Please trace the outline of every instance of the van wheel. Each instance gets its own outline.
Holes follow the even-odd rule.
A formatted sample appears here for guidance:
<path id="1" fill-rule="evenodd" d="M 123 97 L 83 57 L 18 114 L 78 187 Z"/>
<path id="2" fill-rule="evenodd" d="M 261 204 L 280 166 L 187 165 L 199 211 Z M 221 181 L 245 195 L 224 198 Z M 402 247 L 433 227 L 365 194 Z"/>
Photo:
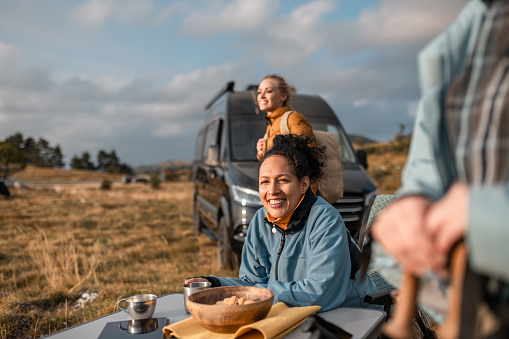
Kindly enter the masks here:
<path id="1" fill-rule="evenodd" d="M 234 252 L 231 241 L 232 241 L 227 223 L 225 218 L 221 216 L 219 223 L 218 251 L 219 263 L 220 267 L 223 268 L 232 269 L 237 268 L 239 264 L 238 257 Z"/>

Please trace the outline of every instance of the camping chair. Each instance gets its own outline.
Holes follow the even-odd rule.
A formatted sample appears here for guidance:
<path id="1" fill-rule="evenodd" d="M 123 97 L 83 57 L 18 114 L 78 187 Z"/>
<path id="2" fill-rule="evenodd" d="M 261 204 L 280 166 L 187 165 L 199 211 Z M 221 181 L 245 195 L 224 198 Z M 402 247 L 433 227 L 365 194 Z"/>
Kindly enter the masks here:
<path id="1" fill-rule="evenodd" d="M 365 216 L 361 228 L 359 238 L 359 246 L 362 252 L 366 272 L 377 287 L 377 292 L 366 296 L 364 301 L 371 304 L 384 306 L 384 311 L 388 314 L 386 321 L 390 318 L 393 307 L 393 298 L 397 289 L 383 277 L 373 266 L 373 260 L 371 256 L 371 243 L 372 239 L 370 235 L 370 229 L 380 212 L 396 199 L 396 195 L 381 195 L 377 196 L 370 209 Z M 413 323 L 413 331 L 415 334 L 415 338 L 432 339 L 436 338 L 435 332 L 430 329 L 432 319 L 428 313 L 420 307 L 418 307 Z"/>

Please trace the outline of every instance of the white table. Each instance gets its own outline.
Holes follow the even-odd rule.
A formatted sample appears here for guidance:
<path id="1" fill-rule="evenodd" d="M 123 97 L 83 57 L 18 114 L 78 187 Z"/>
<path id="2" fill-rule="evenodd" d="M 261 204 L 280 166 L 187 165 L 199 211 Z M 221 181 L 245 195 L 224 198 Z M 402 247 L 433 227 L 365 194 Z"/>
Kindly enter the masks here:
<path id="1" fill-rule="evenodd" d="M 356 308 L 339 308 L 327 312 L 319 313 L 320 316 L 353 334 L 353 339 L 373 339 L 379 337 L 385 318 L 385 312 L 379 310 Z M 108 322 L 121 321 L 126 321 L 130 319 L 128 314 L 122 311 L 119 311 L 47 336 L 56 339 L 62 338 L 85 339 L 91 339 L 99 337 L 104 327 Z M 165 317 L 169 319 L 171 323 L 175 323 L 191 316 L 185 313 L 183 305 L 183 294 L 169 294 L 158 298 L 154 318 Z M 286 337 L 291 339 L 307 338 L 306 334 L 298 328 L 291 333 Z"/>

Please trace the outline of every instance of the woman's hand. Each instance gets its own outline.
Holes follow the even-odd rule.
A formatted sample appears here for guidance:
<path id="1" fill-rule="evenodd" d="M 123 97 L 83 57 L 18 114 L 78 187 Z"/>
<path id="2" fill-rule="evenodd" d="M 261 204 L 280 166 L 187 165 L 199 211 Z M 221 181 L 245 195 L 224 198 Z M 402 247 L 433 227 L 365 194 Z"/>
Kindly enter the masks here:
<path id="1" fill-rule="evenodd" d="M 187 278 L 189 279 L 185 280 L 185 284 L 191 283 L 194 282 L 208 282 L 208 280 L 204 278 L 201 278 L 197 277 L 195 278 Z"/>
<path id="2" fill-rule="evenodd" d="M 261 138 L 259 139 L 258 139 L 256 147 L 258 156 L 261 157 L 263 155 L 266 145 L 266 139 L 262 138 Z"/>

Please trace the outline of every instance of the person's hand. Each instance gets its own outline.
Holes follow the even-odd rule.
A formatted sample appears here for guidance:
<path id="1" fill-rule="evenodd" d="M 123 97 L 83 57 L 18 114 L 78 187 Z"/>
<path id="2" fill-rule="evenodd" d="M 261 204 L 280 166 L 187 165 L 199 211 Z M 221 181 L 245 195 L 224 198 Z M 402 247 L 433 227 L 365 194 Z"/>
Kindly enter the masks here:
<path id="1" fill-rule="evenodd" d="M 455 183 L 447 192 L 443 198 L 432 205 L 427 214 L 425 223 L 427 231 L 433 240 L 435 250 L 430 258 L 432 269 L 444 275 L 446 271 L 445 265 L 453 246 L 464 237 L 468 226 L 468 212 L 469 190 L 467 185 L 460 183 Z"/>
<path id="2" fill-rule="evenodd" d="M 266 143 L 266 139 L 262 138 L 258 139 L 256 147 L 258 156 L 264 155 L 263 154 L 265 149 Z"/>
<path id="3" fill-rule="evenodd" d="M 194 282 L 208 282 L 208 280 L 204 278 L 201 278 L 197 277 L 195 278 L 187 278 L 189 279 L 185 280 L 185 284 L 191 283 Z"/>
<path id="4" fill-rule="evenodd" d="M 418 196 L 408 196 L 396 201 L 388 206 L 378 217 L 372 227 L 372 236 L 383 246 L 385 250 L 397 260 L 404 269 L 418 276 L 423 275 L 429 267 L 429 263 L 428 259 L 433 249 L 431 238 L 426 232 L 425 225 L 425 215 L 432 203 L 430 199 Z"/>

